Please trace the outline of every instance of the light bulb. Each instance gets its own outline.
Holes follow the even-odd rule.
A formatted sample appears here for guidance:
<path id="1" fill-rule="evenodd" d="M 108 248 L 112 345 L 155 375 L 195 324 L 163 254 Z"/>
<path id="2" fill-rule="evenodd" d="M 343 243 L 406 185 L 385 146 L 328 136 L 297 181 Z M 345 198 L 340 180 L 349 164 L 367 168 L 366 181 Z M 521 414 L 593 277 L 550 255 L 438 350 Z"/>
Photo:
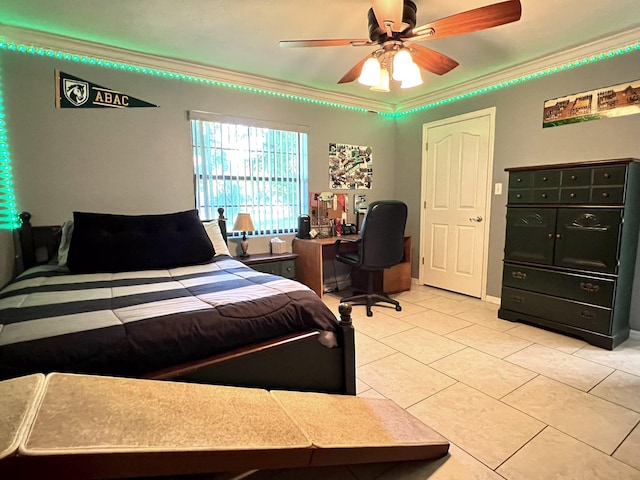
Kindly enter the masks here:
<path id="1" fill-rule="evenodd" d="M 362 68 L 361 73 L 358 79 L 359 83 L 369 86 L 373 86 L 378 84 L 381 80 L 381 69 L 380 64 L 375 57 L 371 57 L 367 59 Z"/>

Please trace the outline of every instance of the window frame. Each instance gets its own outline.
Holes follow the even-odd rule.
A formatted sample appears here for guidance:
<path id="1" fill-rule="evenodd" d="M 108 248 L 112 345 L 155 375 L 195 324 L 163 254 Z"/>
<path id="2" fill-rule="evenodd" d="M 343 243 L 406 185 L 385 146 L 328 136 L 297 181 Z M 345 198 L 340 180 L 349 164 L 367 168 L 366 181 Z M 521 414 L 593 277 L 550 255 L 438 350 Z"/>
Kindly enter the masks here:
<path id="1" fill-rule="evenodd" d="M 225 215 L 232 226 L 238 213 L 245 212 L 252 214 L 255 230 L 246 234 L 255 236 L 264 235 L 295 234 L 297 230 L 297 217 L 308 210 L 308 127 L 300 125 L 218 114 L 193 110 L 188 112 L 188 118 L 190 122 L 194 187 L 194 204 L 202 220 L 213 220 L 205 217 L 216 216 L 218 207 L 225 208 Z M 266 129 L 268 135 L 276 135 L 280 132 L 297 134 L 297 151 L 285 150 L 285 154 L 297 158 L 297 172 L 288 181 L 286 177 L 260 174 L 251 171 L 243 178 L 228 171 L 212 176 L 209 180 L 221 182 L 225 191 L 221 195 L 228 198 L 220 205 L 200 205 L 201 185 L 207 180 L 203 180 L 206 151 L 211 149 L 211 145 L 204 145 L 202 141 L 204 137 L 202 131 L 197 131 L 204 126 L 195 122 L 211 122 L 248 129 L 247 136 L 251 136 L 251 129 Z M 244 187 L 254 184 L 255 192 L 260 184 L 298 184 L 295 202 L 279 206 L 285 214 L 281 217 L 287 220 L 286 224 L 278 225 L 272 217 L 274 204 L 256 202 L 254 197 L 249 203 L 230 202 L 228 197 L 234 197 L 226 192 L 226 188 L 236 182 L 245 181 Z M 278 150 L 268 151 L 265 152 L 276 164 L 269 164 L 268 169 L 276 165 L 282 166 L 283 153 Z M 250 140 L 246 140 L 248 147 L 244 150 L 237 149 L 238 154 L 249 155 L 244 160 L 245 166 L 254 164 L 251 157 L 255 152 L 250 145 Z M 228 228 L 231 237 L 240 236 L 241 232 L 233 232 L 232 228 Z M 294 208 L 293 214 L 286 214 L 286 209 Z M 221 168 L 233 168 L 228 163 Z M 222 151 L 225 145 L 215 147 Z M 230 149 L 232 153 L 237 150 Z M 210 153 L 208 159 L 212 158 Z"/>

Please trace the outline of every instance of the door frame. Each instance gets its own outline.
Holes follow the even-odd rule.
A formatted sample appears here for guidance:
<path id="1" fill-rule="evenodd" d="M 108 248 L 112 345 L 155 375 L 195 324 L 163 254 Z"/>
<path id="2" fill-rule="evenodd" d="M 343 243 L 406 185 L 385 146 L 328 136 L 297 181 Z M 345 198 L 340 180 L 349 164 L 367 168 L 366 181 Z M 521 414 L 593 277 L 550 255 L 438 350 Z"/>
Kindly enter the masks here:
<path id="1" fill-rule="evenodd" d="M 486 223 L 484 235 L 484 243 L 482 267 L 481 294 L 481 300 L 486 300 L 486 295 L 490 224 L 491 201 L 493 193 L 493 174 L 496 106 L 423 124 L 422 135 L 422 156 L 421 189 L 420 240 L 419 249 L 420 253 L 419 266 L 419 275 L 418 280 L 420 285 L 426 285 L 425 274 L 426 243 L 424 239 L 426 234 L 426 201 L 427 167 L 428 152 L 427 141 L 428 129 L 481 117 L 488 116 L 490 121 L 488 144 L 487 173 L 486 198 L 485 210 L 482 216 Z"/>

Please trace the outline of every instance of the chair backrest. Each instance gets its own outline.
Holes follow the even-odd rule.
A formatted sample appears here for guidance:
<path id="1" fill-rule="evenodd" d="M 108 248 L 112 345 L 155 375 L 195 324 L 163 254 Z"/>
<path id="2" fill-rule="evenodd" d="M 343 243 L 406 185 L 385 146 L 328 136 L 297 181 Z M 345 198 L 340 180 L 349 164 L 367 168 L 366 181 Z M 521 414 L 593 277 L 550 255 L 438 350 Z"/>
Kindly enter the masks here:
<path id="1" fill-rule="evenodd" d="M 383 200 L 370 203 L 365 216 L 360 233 L 362 240 L 361 249 L 362 262 L 359 268 L 368 269 L 381 269 L 388 268 L 401 262 L 404 255 L 404 234 L 407 216 L 407 205 L 401 201 L 393 200 Z"/>

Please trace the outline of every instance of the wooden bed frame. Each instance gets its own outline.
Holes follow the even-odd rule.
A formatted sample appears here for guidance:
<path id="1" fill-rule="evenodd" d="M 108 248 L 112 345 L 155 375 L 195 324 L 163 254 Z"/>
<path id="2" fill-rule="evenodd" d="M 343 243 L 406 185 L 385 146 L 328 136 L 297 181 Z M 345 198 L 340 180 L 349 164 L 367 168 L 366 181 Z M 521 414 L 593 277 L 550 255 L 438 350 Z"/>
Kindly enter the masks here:
<path id="1" fill-rule="evenodd" d="M 142 378 L 277 389 L 338 393 L 355 395 L 355 346 L 350 304 L 339 304 L 339 328 L 337 332 L 338 348 L 325 348 L 318 340 L 320 333 L 312 330 L 280 337 L 255 345 L 251 345 L 198 361 L 179 365 L 160 371 L 146 373 Z M 20 214 L 19 243 L 16 247 L 18 273 L 31 267 L 47 262 L 56 255 L 61 233 L 61 226 L 32 226 L 30 222 L 31 216 L 27 211 Z M 219 208 L 218 222 L 225 241 L 227 240 L 226 220 L 223 209 Z"/>

